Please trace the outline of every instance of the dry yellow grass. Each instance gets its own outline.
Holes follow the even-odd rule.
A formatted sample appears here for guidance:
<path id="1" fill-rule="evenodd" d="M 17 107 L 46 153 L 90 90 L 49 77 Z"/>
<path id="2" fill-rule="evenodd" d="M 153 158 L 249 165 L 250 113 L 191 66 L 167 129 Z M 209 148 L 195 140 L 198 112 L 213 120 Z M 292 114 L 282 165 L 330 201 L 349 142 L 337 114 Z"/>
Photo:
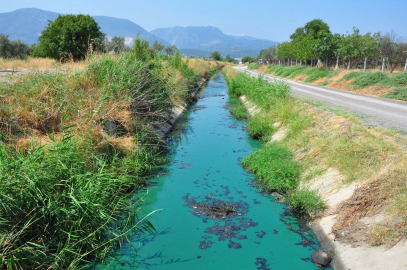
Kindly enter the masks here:
<path id="1" fill-rule="evenodd" d="M 229 63 L 213 61 L 206 61 L 202 59 L 193 58 L 188 60 L 188 66 L 193 69 L 195 73 L 199 74 L 203 74 L 206 72 L 210 73 L 209 72 L 215 69 L 218 69 L 225 66 L 229 64 Z M 184 59 L 185 62 L 187 59 Z"/>
<path id="2" fill-rule="evenodd" d="M 62 67 L 75 69 L 84 67 L 87 65 L 87 61 L 80 61 L 74 62 L 72 61 L 62 64 L 60 62 L 53 59 L 28 57 L 28 60 L 22 60 L 14 59 L 10 60 L 6 59 L 0 59 L 0 71 L 7 70 L 21 71 L 25 69 L 28 70 L 36 69 L 41 70 L 58 67 Z"/>

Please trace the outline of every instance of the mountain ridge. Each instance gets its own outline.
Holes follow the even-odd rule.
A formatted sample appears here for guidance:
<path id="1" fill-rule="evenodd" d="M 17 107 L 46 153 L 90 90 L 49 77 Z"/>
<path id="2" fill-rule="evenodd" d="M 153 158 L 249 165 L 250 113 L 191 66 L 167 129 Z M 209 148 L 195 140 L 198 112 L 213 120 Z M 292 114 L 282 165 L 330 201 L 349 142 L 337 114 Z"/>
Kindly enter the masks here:
<path id="1" fill-rule="evenodd" d="M 161 28 L 156 29 L 150 32 L 156 36 L 181 49 L 191 49 L 207 51 L 230 49 L 231 50 L 244 50 L 242 49 L 259 51 L 262 49 L 275 45 L 276 42 L 268 40 L 255 38 L 248 36 L 236 36 L 224 34 L 219 28 L 211 26 L 188 26 L 184 27 L 176 26 L 175 27 Z"/>
<path id="2" fill-rule="evenodd" d="M 29 44 L 36 43 L 37 42 L 42 30 L 48 25 L 48 20 L 54 21 L 59 15 L 64 15 L 61 13 L 47 11 L 36 8 L 24 8 L 13 11 L 4 13 L 0 13 L 0 33 L 4 34 L 9 36 L 11 40 L 15 40 L 19 39 Z M 128 38 L 128 37 L 135 38 L 139 32 L 140 33 L 140 37 L 146 39 L 152 44 L 155 40 L 167 44 L 165 41 L 155 36 L 137 24 L 127 19 L 123 19 L 106 16 L 92 16 L 102 29 L 100 30 L 108 36 L 118 36 Z"/>

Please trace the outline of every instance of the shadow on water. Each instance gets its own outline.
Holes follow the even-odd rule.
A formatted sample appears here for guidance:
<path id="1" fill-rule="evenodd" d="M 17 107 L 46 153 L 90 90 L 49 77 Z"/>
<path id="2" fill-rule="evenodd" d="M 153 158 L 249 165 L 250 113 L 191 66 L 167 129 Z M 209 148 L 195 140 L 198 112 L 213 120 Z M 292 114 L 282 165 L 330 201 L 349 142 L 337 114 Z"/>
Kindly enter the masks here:
<path id="1" fill-rule="evenodd" d="M 153 222 L 157 229 L 157 235 L 131 235 L 131 245 L 123 246 L 114 259 L 97 265 L 95 269 L 260 269 L 318 269 L 310 260 L 312 252 L 320 247 L 313 233 L 301 221 L 290 215 L 285 206 L 280 203 L 273 201 L 274 197 L 261 191 L 255 183 L 255 177 L 241 167 L 240 160 L 262 145 L 259 141 L 250 139 L 246 131 L 246 123 L 233 118 L 227 109 L 228 94 L 224 76 L 217 73 L 199 95 L 198 102 L 189 109 L 176 126 L 169 140 L 171 150 L 169 163 L 161 168 L 163 173 L 156 175 L 152 180 L 154 185 L 138 206 L 140 216 L 156 209 L 165 209 L 155 214 Z M 145 189 L 134 195 L 138 198 L 144 195 Z"/>

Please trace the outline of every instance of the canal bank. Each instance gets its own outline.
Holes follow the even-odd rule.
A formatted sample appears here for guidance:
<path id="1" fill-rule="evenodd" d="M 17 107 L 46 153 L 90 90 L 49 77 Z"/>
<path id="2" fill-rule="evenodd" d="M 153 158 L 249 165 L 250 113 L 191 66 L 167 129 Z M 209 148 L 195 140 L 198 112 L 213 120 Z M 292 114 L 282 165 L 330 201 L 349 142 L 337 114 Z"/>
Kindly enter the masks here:
<path id="1" fill-rule="evenodd" d="M 335 255 L 331 265 L 336 269 L 404 269 L 407 264 L 406 259 L 407 250 L 405 242 L 405 212 L 402 205 L 405 200 L 406 184 L 405 186 L 406 138 L 388 130 L 381 130 L 364 126 L 356 119 L 344 114 L 340 115 L 291 98 L 282 103 L 267 97 L 268 90 L 262 93 L 262 88 L 267 88 L 260 79 L 248 79 L 242 74 L 238 75 L 227 69 L 228 78 L 235 78 L 230 83 L 249 113 L 251 123 L 260 121 L 266 132 L 261 137 L 266 142 L 274 141 L 292 151 L 294 157 L 301 165 L 302 171 L 297 191 L 305 190 L 316 193 L 325 204 L 324 209 L 307 213 L 313 220 L 310 224 L 325 250 Z M 286 200 L 290 203 L 290 193 Z"/>

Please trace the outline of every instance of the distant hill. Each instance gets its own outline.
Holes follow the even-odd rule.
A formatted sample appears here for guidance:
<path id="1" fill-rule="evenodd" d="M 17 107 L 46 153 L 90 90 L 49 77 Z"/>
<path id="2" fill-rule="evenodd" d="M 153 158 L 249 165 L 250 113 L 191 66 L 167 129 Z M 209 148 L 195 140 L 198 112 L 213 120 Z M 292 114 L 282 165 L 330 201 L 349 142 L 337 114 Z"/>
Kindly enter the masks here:
<path id="1" fill-rule="evenodd" d="M 277 42 L 261 39 L 259 39 L 247 36 L 238 36 L 226 35 L 218 28 L 210 26 L 206 27 L 193 27 L 190 26 L 186 27 L 182 27 L 162 28 L 151 31 L 152 34 L 185 51 L 184 49 L 205 51 L 210 52 L 217 50 L 221 52 L 225 57 L 225 54 L 229 54 L 233 57 L 240 57 L 246 55 L 257 53 L 262 49 L 275 45 Z"/>
<path id="2" fill-rule="evenodd" d="M 48 25 L 48 20 L 54 20 L 61 14 L 34 8 L 25 8 L 6 13 L 0 13 L 0 33 L 2 34 L 9 35 L 11 40 L 15 40 L 19 39 L 29 44 L 37 43 L 42 30 Z M 164 40 L 154 37 L 154 35 L 150 33 L 140 26 L 129 20 L 103 16 L 93 16 L 101 28 L 101 31 L 111 37 L 115 36 L 126 37 L 127 43 L 130 43 L 129 38 L 134 38 L 139 32 L 141 38 L 146 39 L 152 44 L 155 40 L 167 44 Z"/>

